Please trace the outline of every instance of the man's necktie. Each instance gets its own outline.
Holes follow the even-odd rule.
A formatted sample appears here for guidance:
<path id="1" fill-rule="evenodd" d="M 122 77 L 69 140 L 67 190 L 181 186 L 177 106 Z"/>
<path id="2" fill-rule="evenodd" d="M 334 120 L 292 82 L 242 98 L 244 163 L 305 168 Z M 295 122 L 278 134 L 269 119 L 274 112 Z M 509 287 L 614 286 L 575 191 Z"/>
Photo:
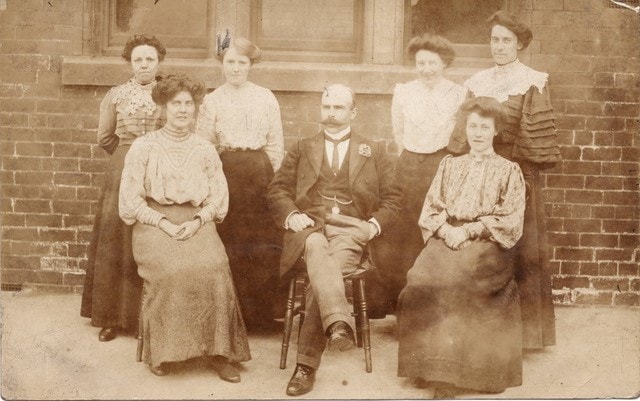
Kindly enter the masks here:
<path id="1" fill-rule="evenodd" d="M 329 135 L 325 134 L 325 139 L 333 144 L 333 148 L 331 164 L 331 169 L 336 176 L 340 169 L 338 148 L 338 144 L 345 141 L 350 139 L 350 133 L 339 139 L 332 139 Z"/>

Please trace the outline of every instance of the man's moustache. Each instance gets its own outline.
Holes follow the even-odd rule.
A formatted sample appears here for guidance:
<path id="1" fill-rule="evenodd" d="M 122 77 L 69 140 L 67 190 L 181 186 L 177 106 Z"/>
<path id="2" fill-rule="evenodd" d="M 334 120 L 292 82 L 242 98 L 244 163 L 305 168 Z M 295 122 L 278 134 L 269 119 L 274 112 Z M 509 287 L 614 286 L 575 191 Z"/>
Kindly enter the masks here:
<path id="1" fill-rule="evenodd" d="M 336 123 L 338 122 L 333 118 L 327 118 L 325 119 L 320 121 L 321 124 L 325 124 Z"/>

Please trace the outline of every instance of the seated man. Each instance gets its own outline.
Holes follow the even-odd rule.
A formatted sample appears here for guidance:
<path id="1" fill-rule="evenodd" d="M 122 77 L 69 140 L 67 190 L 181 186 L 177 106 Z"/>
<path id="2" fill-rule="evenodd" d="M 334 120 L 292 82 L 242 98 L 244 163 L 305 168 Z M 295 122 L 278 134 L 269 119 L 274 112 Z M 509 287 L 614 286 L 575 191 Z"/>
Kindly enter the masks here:
<path id="1" fill-rule="evenodd" d="M 354 273 L 360 264 L 364 248 L 370 240 L 386 229 L 398 216 L 402 195 L 383 144 L 370 141 L 352 132 L 351 123 L 357 113 L 353 90 L 343 85 L 330 85 L 322 94 L 321 118 L 324 129 L 318 135 L 298 141 L 287 155 L 269 187 L 267 198 L 276 223 L 286 228 L 280 271 L 283 275 L 303 256 L 311 285 L 306 294 L 306 317 L 300 332 L 296 368 L 286 390 L 287 395 L 295 396 L 307 393 L 314 387 L 315 375 L 328 339 L 330 349 L 346 350 L 354 346 L 354 322 L 345 294 L 343 276 Z"/>

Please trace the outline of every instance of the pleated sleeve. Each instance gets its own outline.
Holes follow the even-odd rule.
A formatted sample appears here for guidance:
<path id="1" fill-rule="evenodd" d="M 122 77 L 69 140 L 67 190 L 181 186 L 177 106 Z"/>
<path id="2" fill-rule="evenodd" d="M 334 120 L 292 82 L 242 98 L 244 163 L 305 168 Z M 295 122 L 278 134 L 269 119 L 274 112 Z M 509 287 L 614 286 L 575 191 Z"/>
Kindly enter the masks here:
<path id="1" fill-rule="evenodd" d="M 545 167 L 551 167 L 562 159 L 557 141 L 557 134 L 555 126 L 555 120 L 549 94 L 548 87 L 545 85 L 540 91 L 535 87 L 530 88 L 524 96 L 523 102 L 521 106 L 521 116 L 519 129 L 514 142 L 513 155 L 514 159 L 523 160 L 539 164 Z"/>

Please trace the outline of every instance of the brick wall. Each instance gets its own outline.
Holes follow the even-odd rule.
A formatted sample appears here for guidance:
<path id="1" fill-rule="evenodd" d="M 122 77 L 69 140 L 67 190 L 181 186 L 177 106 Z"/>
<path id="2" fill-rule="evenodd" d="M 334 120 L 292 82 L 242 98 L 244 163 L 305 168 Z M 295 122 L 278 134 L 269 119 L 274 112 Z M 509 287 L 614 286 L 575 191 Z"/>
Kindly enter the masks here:
<path id="1" fill-rule="evenodd" d="M 532 48 L 532 67 L 550 72 L 551 97 L 558 117 L 557 124 L 564 162 L 546 174 L 547 216 L 552 250 L 553 288 L 560 301 L 565 303 L 619 305 L 639 305 L 640 293 L 639 265 L 640 261 L 639 199 L 638 182 L 640 95 L 640 26 L 637 14 L 630 10 L 606 8 L 607 1 L 581 0 L 534 0 L 530 16 L 534 37 Z"/>
<path id="2" fill-rule="evenodd" d="M 606 0 L 526 0 L 518 12 L 532 24 L 535 39 L 531 45 L 531 66 L 550 73 L 551 93 L 555 107 L 564 162 L 545 174 L 554 288 L 558 302 L 572 304 L 640 305 L 638 161 L 638 121 L 640 105 L 640 64 L 639 19 L 633 11 L 605 9 Z M 82 55 L 83 40 L 90 41 L 82 26 L 83 14 L 89 12 L 84 0 L 8 0 L 6 10 L 0 12 L 0 125 L 2 248 L 2 284 L 24 283 L 54 290 L 81 289 L 86 261 L 86 253 L 107 156 L 95 143 L 98 105 L 108 87 L 79 87 L 61 85 L 61 62 L 64 55 Z M 318 95 L 313 93 L 278 92 L 287 144 L 317 131 Z M 359 95 L 356 129 L 374 139 L 390 139 L 390 95 Z"/>

